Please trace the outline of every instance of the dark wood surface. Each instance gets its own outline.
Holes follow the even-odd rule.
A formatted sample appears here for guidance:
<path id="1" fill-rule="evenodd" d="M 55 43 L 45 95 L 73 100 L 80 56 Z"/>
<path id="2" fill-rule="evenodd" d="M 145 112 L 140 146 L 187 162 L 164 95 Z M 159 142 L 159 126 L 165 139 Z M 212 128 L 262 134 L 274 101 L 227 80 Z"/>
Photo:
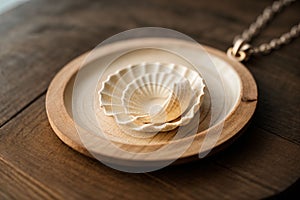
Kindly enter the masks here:
<path id="1" fill-rule="evenodd" d="M 102 198 L 149 199 L 170 199 L 175 197 L 182 199 L 258 199 L 280 193 L 295 182 L 300 176 L 300 67 L 300 38 L 267 56 L 253 58 L 245 64 L 253 74 L 257 82 L 259 91 L 259 104 L 252 123 L 247 131 L 237 141 L 224 151 L 203 160 L 183 165 L 169 167 L 156 172 L 141 174 L 128 174 L 111 169 L 74 151 L 60 141 L 51 129 L 45 113 L 45 93 L 52 78 L 69 61 L 94 47 L 109 36 L 131 28 L 147 26 L 157 26 L 175 29 L 191 36 L 199 42 L 225 51 L 234 37 L 247 27 L 264 8 L 273 1 L 267 0 L 246 1 L 232 0 L 225 1 L 157 0 L 146 1 L 134 0 L 130 1 L 112 0 L 32 0 L 0 16 L 0 190 L 0 199 L 22 198 L 35 199 L 98 199 Z M 257 44 L 275 37 L 283 33 L 300 20 L 300 1 L 289 7 L 274 20 L 254 42 Z"/>

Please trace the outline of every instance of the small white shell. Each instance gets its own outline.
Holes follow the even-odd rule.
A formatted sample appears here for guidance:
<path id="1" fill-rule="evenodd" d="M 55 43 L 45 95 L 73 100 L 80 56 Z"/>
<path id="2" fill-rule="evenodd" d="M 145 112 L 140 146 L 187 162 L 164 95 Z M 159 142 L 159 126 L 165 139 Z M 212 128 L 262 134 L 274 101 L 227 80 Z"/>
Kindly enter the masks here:
<path id="1" fill-rule="evenodd" d="M 123 93 L 122 99 L 122 104 L 126 110 L 126 114 L 133 116 L 137 120 L 139 120 L 143 123 L 163 123 L 168 122 L 174 120 L 179 117 L 185 112 L 188 107 L 192 97 L 192 90 L 190 84 L 188 80 L 176 75 L 164 73 L 157 73 L 155 74 L 148 74 L 137 79 L 127 86 Z"/>
<path id="2" fill-rule="evenodd" d="M 118 124 L 135 131 L 151 132 L 164 131 L 168 131 L 174 129 L 179 126 L 185 125 L 190 122 L 196 112 L 199 110 L 205 86 L 202 79 L 198 73 L 181 65 L 156 63 L 143 63 L 141 64 L 131 65 L 109 76 L 107 80 L 103 82 L 102 89 L 98 92 L 99 96 L 100 106 L 104 109 L 104 113 L 109 116 L 113 116 Z M 162 105 L 157 107 L 150 107 L 154 105 Z"/>

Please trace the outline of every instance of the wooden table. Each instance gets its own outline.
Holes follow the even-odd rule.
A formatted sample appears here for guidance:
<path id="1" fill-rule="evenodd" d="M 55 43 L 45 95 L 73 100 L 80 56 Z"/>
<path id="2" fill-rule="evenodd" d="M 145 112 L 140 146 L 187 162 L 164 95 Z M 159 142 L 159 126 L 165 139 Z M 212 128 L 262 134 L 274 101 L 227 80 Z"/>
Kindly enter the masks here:
<path id="1" fill-rule="evenodd" d="M 223 152 L 198 162 L 166 168 L 156 172 L 141 174 L 129 174 L 110 169 L 99 162 L 81 155 L 62 143 L 53 132 L 46 117 L 45 106 L 45 96 L 49 83 L 56 73 L 69 61 L 94 47 L 109 36 L 131 28 L 147 26 L 156 26 L 174 29 L 191 36 L 201 43 L 225 50 L 231 43 L 234 36 L 242 32 L 271 1 L 267 0 L 246 1 L 232 0 L 228 1 L 156 0 L 147 1 L 135 0 L 126 2 L 119 0 L 32 0 L 0 16 L 0 181 L 0 199 L 20 198 L 39 199 L 101 199 L 105 198 L 144 199 L 170 199 L 175 197 L 181 199 L 256 199 L 280 193 L 293 184 L 300 177 L 300 92 L 300 56 L 300 39 L 267 56 L 253 58 L 245 64 L 253 74 L 257 82 L 259 91 L 259 104 L 252 123 L 244 135 Z M 289 7 L 274 20 L 256 40 L 257 44 L 280 35 L 299 21 L 300 1 Z M 296 186 L 292 187 L 284 195 L 290 195 Z"/>

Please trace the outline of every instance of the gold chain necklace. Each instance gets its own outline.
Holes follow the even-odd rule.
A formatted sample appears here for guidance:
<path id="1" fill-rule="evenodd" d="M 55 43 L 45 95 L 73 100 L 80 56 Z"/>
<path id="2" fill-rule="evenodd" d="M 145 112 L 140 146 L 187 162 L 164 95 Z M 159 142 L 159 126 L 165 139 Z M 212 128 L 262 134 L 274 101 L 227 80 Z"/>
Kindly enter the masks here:
<path id="1" fill-rule="evenodd" d="M 267 54 L 274 50 L 279 48 L 283 45 L 287 44 L 293 39 L 299 36 L 300 32 L 300 23 L 293 26 L 290 31 L 283 34 L 279 37 L 271 40 L 270 42 L 261 44 L 258 46 L 252 46 L 249 44 L 254 36 L 256 36 L 271 19 L 279 12 L 285 7 L 296 1 L 297 0 L 278 0 L 280 1 L 275 1 L 272 5 L 265 8 L 261 15 L 258 16 L 255 22 L 250 25 L 248 29 L 244 30 L 242 34 L 235 37 L 232 48 L 231 46 L 227 51 L 228 56 L 241 62 L 246 60 L 252 55 L 263 54 Z"/>

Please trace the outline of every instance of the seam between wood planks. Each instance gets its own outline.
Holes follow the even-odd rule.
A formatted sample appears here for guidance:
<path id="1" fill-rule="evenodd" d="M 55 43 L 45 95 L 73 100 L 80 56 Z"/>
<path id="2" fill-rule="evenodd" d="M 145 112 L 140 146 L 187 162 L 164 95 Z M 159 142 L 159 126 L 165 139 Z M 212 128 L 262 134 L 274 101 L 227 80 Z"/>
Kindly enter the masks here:
<path id="1" fill-rule="evenodd" d="M 268 186 L 255 180 L 248 177 L 237 171 L 232 169 L 225 166 L 224 166 L 216 161 L 212 162 L 212 163 L 219 167 L 220 167 L 229 171 L 241 178 L 250 182 L 258 186 L 260 186 L 267 190 L 268 190 L 275 193 L 282 192 L 280 191 L 279 191 L 274 188 Z M 148 173 L 146 173 L 146 175 L 155 180 L 168 187 L 174 188 L 176 188 L 163 180 L 152 175 Z M 190 197 L 186 195 L 188 194 L 185 195 L 188 197 Z M 183 191 L 182 193 L 184 193 Z"/>
<path id="2" fill-rule="evenodd" d="M 5 125 L 20 114 L 36 101 L 44 95 L 46 94 L 47 90 L 47 89 L 45 90 L 37 96 L 34 98 L 28 103 L 18 111 L 5 121 L 1 124 L 0 123 L 0 128 L 4 127 Z"/>
<path id="3" fill-rule="evenodd" d="M 161 184 L 169 188 L 171 188 L 175 190 L 176 190 L 178 189 L 174 186 L 166 182 L 161 179 L 154 176 L 148 173 L 146 173 L 144 174 L 153 180 L 160 183 Z M 185 199 L 193 199 L 193 197 L 189 196 L 189 195 L 182 191 L 181 190 L 182 197 Z"/>
<path id="4" fill-rule="evenodd" d="M 30 176 L 22 170 L 19 168 L 15 166 L 11 163 L 7 161 L 0 155 L 0 162 L 7 166 L 13 170 L 19 175 L 22 177 L 23 177 L 35 186 L 30 188 L 35 191 L 36 189 L 36 188 L 43 193 L 51 197 L 51 198 L 58 199 L 63 199 L 62 197 L 49 188 L 42 184 L 42 183 L 31 176 Z M 10 172 L 7 173 L 11 173 L 11 170 Z"/>
<path id="5" fill-rule="evenodd" d="M 280 137 L 280 138 L 292 143 L 296 144 L 296 145 L 300 146 L 300 142 L 299 144 L 298 142 L 291 139 L 278 134 L 273 131 L 267 130 L 266 128 L 262 127 L 259 125 L 257 125 L 257 127 L 269 133 L 270 134 L 272 134 L 276 136 Z"/>
<path id="6" fill-rule="evenodd" d="M 217 161 L 213 161 L 213 163 L 214 163 L 218 166 L 225 169 L 230 171 L 237 175 L 238 176 L 239 176 L 249 181 L 250 182 L 251 182 L 264 188 L 275 193 L 278 192 L 282 192 L 278 190 L 262 183 L 245 175 L 238 171 L 230 168 Z"/>

